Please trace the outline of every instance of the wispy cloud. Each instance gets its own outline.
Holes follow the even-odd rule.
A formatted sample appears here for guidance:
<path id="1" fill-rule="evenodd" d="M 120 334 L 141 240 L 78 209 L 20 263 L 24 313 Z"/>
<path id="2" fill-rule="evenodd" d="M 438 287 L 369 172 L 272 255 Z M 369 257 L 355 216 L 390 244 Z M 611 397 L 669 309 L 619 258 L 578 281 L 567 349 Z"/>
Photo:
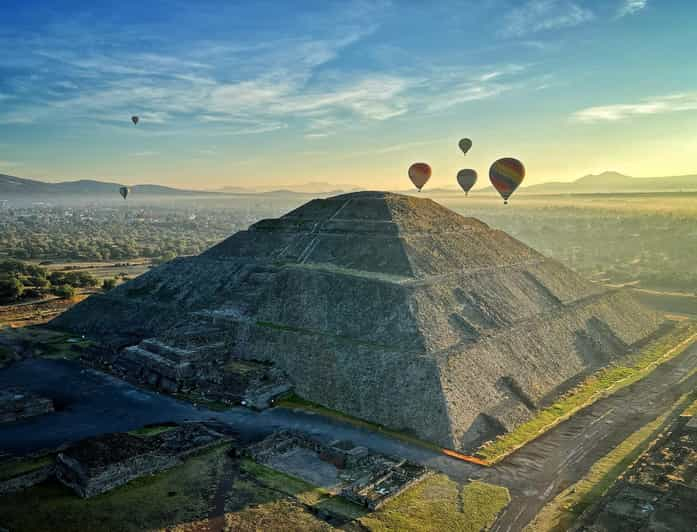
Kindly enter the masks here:
<path id="1" fill-rule="evenodd" d="M 118 34 L 79 22 L 47 28 L 41 36 L 17 35 L 10 40 L 0 34 L 0 51 L 6 45 L 16 48 L 16 53 L 0 55 L 0 68 L 9 66 L 12 104 L 0 109 L 0 124 L 61 123 L 73 125 L 89 122 L 103 128 L 133 128 L 129 121 L 132 114 L 141 118 L 136 132 L 147 131 L 149 135 L 180 135 L 195 132 L 202 135 L 249 135 L 296 127 L 305 138 L 316 139 L 332 135 L 344 129 L 395 119 L 404 115 L 442 112 L 454 106 L 493 97 L 521 86 L 518 78 L 528 66 L 507 64 L 474 67 L 460 64 L 419 66 L 414 64 L 388 66 L 365 63 L 343 70 L 335 65 L 342 56 L 351 56 L 351 47 L 372 35 L 379 27 L 389 3 L 353 0 L 348 7 L 327 8 L 320 16 L 301 17 L 308 31 L 266 36 L 263 40 L 246 42 L 219 40 L 187 41 L 185 47 L 149 36 L 146 31 Z M 550 0 L 531 4 L 562 3 Z M 552 16 L 555 10 L 544 8 Z"/>
<path id="2" fill-rule="evenodd" d="M 159 155 L 159 152 L 155 151 L 138 151 L 140 152 L 135 152 L 131 154 L 132 157 L 139 158 L 145 158 Z"/>
<path id="3" fill-rule="evenodd" d="M 697 92 L 666 95 L 630 104 L 618 104 L 585 108 L 573 113 L 572 120 L 585 123 L 608 122 L 614 122 L 634 117 L 684 111 L 697 111 Z"/>
<path id="4" fill-rule="evenodd" d="M 16 167 L 23 166 L 24 163 L 16 161 L 2 160 L 0 160 L 0 168 L 12 168 Z"/>
<path id="5" fill-rule="evenodd" d="M 619 17 L 623 17 L 628 15 L 632 15 L 641 11 L 645 9 L 648 4 L 648 0 L 623 0 L 623 1 L 618 10 L 617 15 Z"/>
<path id="6" fill-rule="evenodd" d="M 592 20 L 594 16 L 592 11 L 568 0 L 528 0 L 523 6 L 515 8 L 506 14 L 504 18 L 504 26 L 499 35 L 505 37 L 518 37 L 543 31 L 573 27 Z"/>

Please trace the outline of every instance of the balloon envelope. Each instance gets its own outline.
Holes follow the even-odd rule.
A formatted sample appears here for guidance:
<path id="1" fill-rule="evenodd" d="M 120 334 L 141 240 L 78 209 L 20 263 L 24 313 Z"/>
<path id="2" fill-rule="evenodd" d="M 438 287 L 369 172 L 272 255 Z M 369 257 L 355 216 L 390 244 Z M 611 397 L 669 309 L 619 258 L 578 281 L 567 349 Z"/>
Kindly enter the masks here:
<path id="1" fill-rule="evenodd" d="M 120 187 L 119 192 L 123 199 L 126 199 L 129 193 L 129 191 L 128 187 L 123 186 L 125 187 Z"/>
<path id="2" fill-rule="evenodd" d="M 525 176 L 525 169 L 522 163 L 518 159 L 508 157 L 499 159 L 492 164 L 489 171 L 490 181 L 495 188 L 503 198 L 505 204 L 511 195 L 517 188 L 523 180 Z"/>
<path id="3" fill-rule="evenodd" d="M 463 152 L 463 154 L 467 154 L 467 153 L 470 149 L 472 145 L 472 143 L 471 139 L 467 138 L 463 138 L 458 143 L 459 147 Z"/>
<path id="4" fill-rule="evenodd" d="M 411 180 L 416 187 L 420 191 L 429 179 L 431 176 L 432 171 L 430 166 L 425 163 L 418 162 L 411 165 L 409 169 L 408 174 Z"/>
<path id="5" fill-rule="evenodd" d="M 139 121 L 139 117 L 137 116 L 132 116 L 131 119 L 134 125 L 137 125 Z"/>
<path id="6" fill-rule="evenodd" d="M 458 172 L 457 177 L 457 181 L 460 186 L 466 194 L 469 192 L 476 182 L 478 177 L 476 171 L 472 169 L 463 169 Z"/>

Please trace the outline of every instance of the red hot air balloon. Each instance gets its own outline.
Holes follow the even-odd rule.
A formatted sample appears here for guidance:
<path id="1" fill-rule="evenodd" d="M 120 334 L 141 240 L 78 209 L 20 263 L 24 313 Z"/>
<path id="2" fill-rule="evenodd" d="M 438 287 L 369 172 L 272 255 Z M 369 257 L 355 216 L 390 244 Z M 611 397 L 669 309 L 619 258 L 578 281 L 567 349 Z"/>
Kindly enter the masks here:
<path id="1" fill-rule="evenodd" d="M 525 169 L 522 163 L 518 159 L 506 157 L 499 159 L 492 164 L 489 171 L 490 181 L 494 187 L 504 199 L 504 204 L 508 203 L 508 199 L 522 182 L 525 176 Z"/>
<path id="2" fill-rule="evenodd" d="M 418 162 L 411 165 L 408 171 L 408 174 L 411 180 L 418 190 L 421 191 L 422 188 L 430 178 L 432 173 L 431 168 L 427 163 Z"/>
<path id="3" fill-rule="evenodd" d="M 478 177 L 476 171 L 472 169 L 463 169 L 458 172 L 457 177 L 457 181 L 460 186 L 465 192 L 467 197 L 469 192 L 476 182 Z"/>

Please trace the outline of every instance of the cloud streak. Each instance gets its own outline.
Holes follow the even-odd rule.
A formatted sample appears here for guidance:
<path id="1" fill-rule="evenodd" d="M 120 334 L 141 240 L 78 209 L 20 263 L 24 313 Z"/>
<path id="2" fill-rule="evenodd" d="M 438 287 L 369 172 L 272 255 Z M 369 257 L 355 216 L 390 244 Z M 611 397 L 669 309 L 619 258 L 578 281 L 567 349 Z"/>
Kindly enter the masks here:
<path id="1" fill-rule="evenodd" d="M 623 0 L 622 5 L 618 8 L 617 16 L 621 18 L 622 17 L 635 14 L 645 9 L 648 4 L 648 0 Z"/>
<path id="2" fill-rule="evenodd" d="M 521 37 L 526 35 L 544 31 L 554 30 L 572 27 L 591 21 L 595 18 L 594 13 L 589 9 L 583 7 L 574 2 L 567 0 L 528 0 L 523 6 L 515 8 L 506 14 L 504 18 L 504 26 L 500 33 L 501 37 L 512 38 Z"/>
<path id="3" fill-rule="evenodd" d="M 583 123 L 615 122 L 635 117 L 685 111 L 697 111 L 697 92 L 687 93 L 673 94 L 645 100 L 630 104 L 617 104 L 591 107 L 579 110 L 572 114 L 571 120 Z"/>

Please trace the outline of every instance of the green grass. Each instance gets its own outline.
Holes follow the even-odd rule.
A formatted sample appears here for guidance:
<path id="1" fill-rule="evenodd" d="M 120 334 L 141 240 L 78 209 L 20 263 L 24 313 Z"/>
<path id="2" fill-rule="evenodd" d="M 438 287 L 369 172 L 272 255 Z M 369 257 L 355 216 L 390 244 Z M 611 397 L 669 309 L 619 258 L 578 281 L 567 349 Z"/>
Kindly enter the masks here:
<path id="1" fill-rule="evenodd" d="M 243 375 L 251 374 L 259 371 L 265 368 L 263 364 L 252 362 L 237 360 L 232 360 L 223 366 L 223 371 L 227 373 L 231 373 Z"/>
<path id="2" fill-rule="evenodd" d="M 202 396 L 194 392 L 185 393 L 181 392 L 178 392 L 172 395 L 178 399 L 204 407 L 210 410 L 222 412 L 231 408 L 229 405 L 221 401 L 211 400 L 203 398 Z"/>
<path id="3" fill-rule="evenodd" d="M 404 531 L 425 532 L 459 531 L 464 532 L 477 532 L 488 529 L 494 522 L 497 516 L 510 502 L 510 496 L 507 489 L 478 481 L 462 485 L 441 474 L 429 476 L 388 502 L 375 512 L 360 519 L 360 522 L 374 532 Z"/>
<path id="4" fill-rule="evenodd" d="M 0 464 L 0 480 L 7 480 L 39 469 L 54 463 L 54 459 L 53 455 L 45 455 L 37 458 L 30 458 L 19 460 L 11 460 Z"/>
<path id="5" fill-rule="evenodd" d="M 250 460 L 243 460 L 241 467 L 243 470 L 257 478 L 261 482 L 272 489 L 294 497 L 306 504 L 313 505 L 321 501 L 326 495 L 326 491 L 311 484 L 303 480 L 283 473 Z"/>
<path id="6" fill-rule="evenodd" d="M 158 435 L 172 430 L 176 428 L 176 426 L 168 425 L 157 425 L 159 426 L 144 427 L 134 430 L 128 432 L 128 434 L 146 438 L 153 437 Z"/>
<path id="7" fill-rule="evenodd" d="M 367 513 L 363 508 L 341 497 L 330 494 L 327 490 L 317 487 L 303 480 L 275 470 L 250 460 L 242 460 L 241 469 L 254 476 L 259 482 L 272 489 L 293 497 L 305 505 L 320 509 L 350 519 L 355 519 Z"/>
<path id="8" fill-rule="evenodd" d="M 484 445 L 477 450 L 476 455 L 494 464 L 509 454 L 603 396 L 617 391 L 645 377 L 658 365 L 682 353 L 692 343 L 687 341 L 697 333 L 697 326 L 692 323 L 679 325 L 669 333 L 646 346 L 625 365 L 614 365 L 602 369 L 587 378 L 552 405 L 539 411 L 534 417 L 511 431 Z"/>
<path id="9" fill-rule="evenodd" d="M 182 465 L 155 475 L 142 477 L 112 491 L 86 500 L 80 498 L 69 489 L 55 481 L 46 482 L 18 493 L 6 495 L 0 498 L 0 521 L 7 529 L 27 532 L 43 532 L 47 530 L 57 532 L 102 530 L 132 532 L 165 528 L 173 524 L 191 522 L 207 515 L 211 490 L 215 490 L 216 481 L 221 474 L 227 448 L 222 446 L 201 455 L 191 458 Z"/>
<path id="10" fill-rule="evenodd" d="M 342 412 L 328 408 L 306 400 L 293 393 L 291 393 L 276 401 L 275 405 L 280 408 L 299 409 L 315 413 L 362 428 L 381 433 L 400 440 L 432 450 L 439 453 L 442 451 L 441 447 L 435 444 L 420 439 L 414 436 L 387 428 L 381 425 L 377 424 L 351 416 Z"/>
<path id="11" fill-rule="evenodd" d="M 532 523 L 526 527 L 526 532 L 562 532 L 570 529 L 576 519 L 589 507 L 598 501 L 627 469 L 650 445 L 656 438 L 667 419 L 675 412 L 685 408 L 685 404 L 695 400 L 697 393 L 683 395 L 674 405 L 670 411 L 646 425 L 631 435 L 596 463 L 582 479 L 562 492 L 543 508 Z"/>

